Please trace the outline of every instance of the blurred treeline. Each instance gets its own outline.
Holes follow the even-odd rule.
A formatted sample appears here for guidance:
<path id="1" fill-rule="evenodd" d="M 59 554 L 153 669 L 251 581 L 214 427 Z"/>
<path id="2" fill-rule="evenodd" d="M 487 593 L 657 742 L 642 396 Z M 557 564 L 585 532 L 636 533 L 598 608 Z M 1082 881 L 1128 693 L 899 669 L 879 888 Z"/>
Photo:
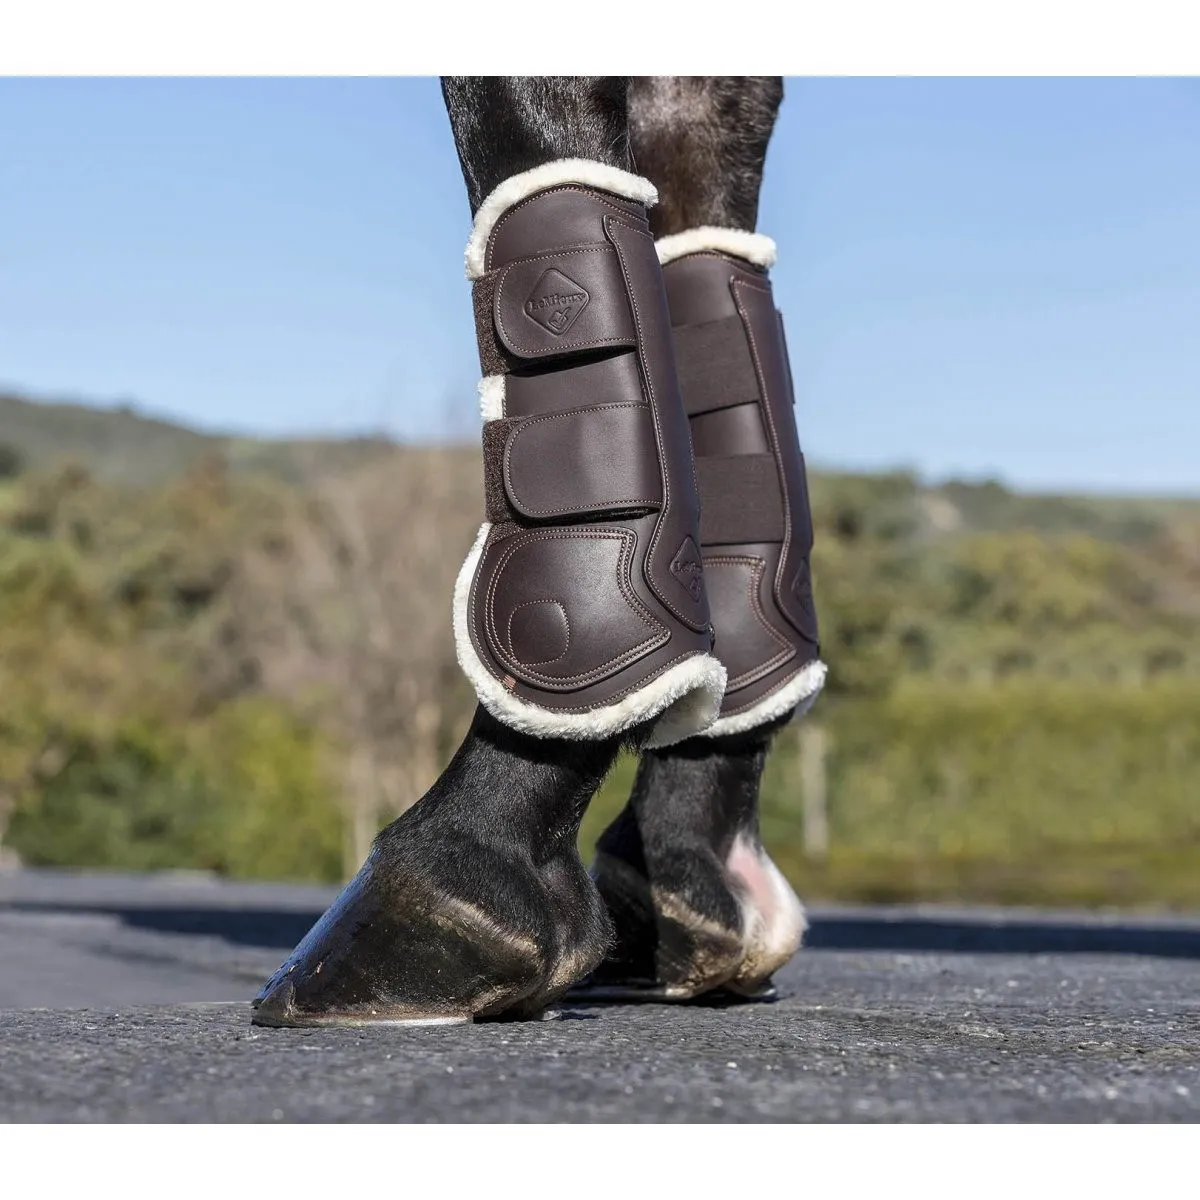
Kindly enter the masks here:
<path id="1" fill-rule="evenodd" d="M 27 863 L 143 869 L 187 867 L 255 878 L 338 879 L 356 867 L 378 826 L 418 798 L 447 760 L 470 717 L 474 699 L 455 665 L 449 617 L 451 586 L 483 510 L 474 449 L 397 447 L 383 441 L 291 444 L 214 439 L 136 415 L 0 399 L 0 848 Z M 1018 496 L 995 484 L 925 486 L 908 474 L 813 477 L 817 541 L 814 570 L 829 688 L 809 719 L 781 736 L 764 795 L 764 838 L 806 896 L 1200 905 L 1200 502 Z M 623 761 L 588 814 L 585 843 L 621 804 L 634 764 Z"/>

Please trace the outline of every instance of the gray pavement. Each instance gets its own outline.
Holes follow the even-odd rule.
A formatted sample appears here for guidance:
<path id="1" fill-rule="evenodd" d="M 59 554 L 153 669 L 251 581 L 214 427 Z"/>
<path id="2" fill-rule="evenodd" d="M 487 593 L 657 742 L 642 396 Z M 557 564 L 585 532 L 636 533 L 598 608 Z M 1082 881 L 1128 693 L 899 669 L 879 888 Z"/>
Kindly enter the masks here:
<path id="1" fill-rule="evenodd" d="M 731 1008 L 624 1006 L 565 1009 L 555 1021 L 409 1029 L 302 1031 L 253 1029 L 246 1002 L 331 898 L 330 889 L 227 884 L 195 876 L 130 877 L 3 871 L 0 875 L 0 1120 L 398 1121 L 1200 1120 L 1200 919 L 945 909 L 816 908 L 810 946 L 781 974 L 779 1003 Z"/>

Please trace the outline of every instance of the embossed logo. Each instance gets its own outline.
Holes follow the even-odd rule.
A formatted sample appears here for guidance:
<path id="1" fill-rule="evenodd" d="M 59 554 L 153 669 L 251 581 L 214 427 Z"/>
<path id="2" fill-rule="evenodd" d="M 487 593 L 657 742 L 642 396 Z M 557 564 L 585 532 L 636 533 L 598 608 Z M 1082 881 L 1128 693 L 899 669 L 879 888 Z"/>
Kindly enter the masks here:
<path id="1" fill-rule="evenodd" d="M 528 317 L 556 336 L 564 335 L 574 324 L 589 302 L 590 296 L 586 290 L 556 269 L 549 269 L 542 276 L 525 302 L 524 311 Z"/>
<path id="2" fill-rule="evenodd" d="M 693 539 L 689 535 L 680 547 L 671 563 L 670 569 L 679 582 L 686 588 L 693 601 L 699 601 L 703 591 L 703 569 L 700 554 Z"/>
<path id="3" fill-rule="evenodd" d="M 812 586 L 810 568 L 808 560 L 804 559 L 800 564 L 794 576 L 791 586 L 794 595 L 801 600 L 808 600 L 812 592 Z"/>
<path id="4" fill-rule="evenodd" d="M 818 624 L 813 601 L 812 579 L 809 561 L 805 558 L 801 562 L 792 580 L 791 587 L 793 596 L 800 606 L 799 611 L 787 611 L 788 618 L 806 638 L 815 644 L 818 640 Z"/>

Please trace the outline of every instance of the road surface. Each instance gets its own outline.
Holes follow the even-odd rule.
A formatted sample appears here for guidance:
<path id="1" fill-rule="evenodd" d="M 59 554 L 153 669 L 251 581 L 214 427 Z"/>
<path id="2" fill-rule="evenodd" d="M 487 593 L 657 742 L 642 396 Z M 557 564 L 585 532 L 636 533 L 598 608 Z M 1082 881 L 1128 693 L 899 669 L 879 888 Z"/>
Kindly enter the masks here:
<path id="1" fill-rule="evenodd" d="M 1200 1121 L 1200 918 L 1108 918 L 996 910 L 815 908 L 811 944 L 780 976 L 780 1002 L 727 1009 L 636 1005 L 565 1009 L 554 1021 L 408 1029 L 306 1031 L 253 1029 L 246 1001 L 329 901 L 329 889 L 223 883 L 191 876 L 132 877 L 0 872 L 0 1121 L 730 1121 L 875 1120 Z"/>

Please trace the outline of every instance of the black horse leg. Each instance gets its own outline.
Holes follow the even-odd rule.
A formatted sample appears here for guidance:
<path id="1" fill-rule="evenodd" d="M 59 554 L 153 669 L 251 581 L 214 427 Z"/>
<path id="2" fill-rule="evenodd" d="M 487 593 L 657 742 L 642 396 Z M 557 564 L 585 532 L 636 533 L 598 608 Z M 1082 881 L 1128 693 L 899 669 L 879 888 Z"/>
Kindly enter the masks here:
<path id="1" fill-rule="evenodd" d="M 738 731 L 695 738 L 668 749 L 645 751 L 628 805 L 599 840 L 593 872 L 617 929 L 615 946 L 580 995 L 684 1000 L 722 988 L 743 996 L 770 995 L 770 975 L 797 950 L 805 925 L 801 904 L 761 846 L 758 828 L 759 787 L 772 735 L 800 702 L 809 703 L 825 670 L 815 659 L 815 626 L 802 611 L 774 611 L 759 559 L 771 560 L 771 547 L 711 545 L 702 520 L 705 568 L 717 637 L 716 652 L 729 669 L 731 690 L 745 680 L 742 698 L 728 691 L 721 726 Z M 754 232 L 764 163 L 783 90 L 779 78 L 652 78 L 634 79 L 630 91 L 630 133 L 637 166 L 656 184 L 661 200 L 650 216 L 657 237 L 690 238 L 693 276 L 670 276 L 682 263 L 666 266 L 675 325 L 707 319 L 711 313 L 675 320 L 677 307 L 697 309 L 690 282 L 708 269 L 723 287 L 734 274 L 756 284 L 761 266 L 739 259 L 739 253 L 757 256 L 766 239 L 722 237 L 721 230 Z M 704 454 L 705 420 L 725 454 L 734 429 L 743 440 L 742 454 L 760 448 L 747 439 L 764 436 L 751 403 L 716 410 L 720 403 L 752 399 L 753 375 L 730 388 L 737 395 L 706 397 L 715 412 L 692 418 L 697 456 Z M 767 631 L 746 601 L 747 583 L 762 596 L 773 631 Z M 677 335 L 679 366 L 687 391 L 687 349 L 708 325 L 692 325 L 692 342 Z M 721 498 L 701 491 L 704 518 L 721 517 Z M 737 536 L 736 531 L 718 540 L 754 542 L 766 539 Z M 752 638 L 767 639 L 760 657 Z"/>
<path id="2" fill-rule="evenodd" d="M 583 812 L 620 749 L 621 735 L 590 741 L 532 737 L 505 727 L 480 707 L 464 742 L 442 776 L 418 803 L 382 831 L 361 871 L 263 989 L 255 1003 L 254 1022 L 269 1025 L 358 1024 L 392 1021 L 466 1020 L 478 1015 L 534 1015 L 595 966 L 605 952 L 611 933 L 604 907 L 577 854 L 576 841 Z M 446 78 L 442 84 L 473 213 L 498 182 L 544 162 L 574 156 L 628 169 L 625 79 Z"/>

